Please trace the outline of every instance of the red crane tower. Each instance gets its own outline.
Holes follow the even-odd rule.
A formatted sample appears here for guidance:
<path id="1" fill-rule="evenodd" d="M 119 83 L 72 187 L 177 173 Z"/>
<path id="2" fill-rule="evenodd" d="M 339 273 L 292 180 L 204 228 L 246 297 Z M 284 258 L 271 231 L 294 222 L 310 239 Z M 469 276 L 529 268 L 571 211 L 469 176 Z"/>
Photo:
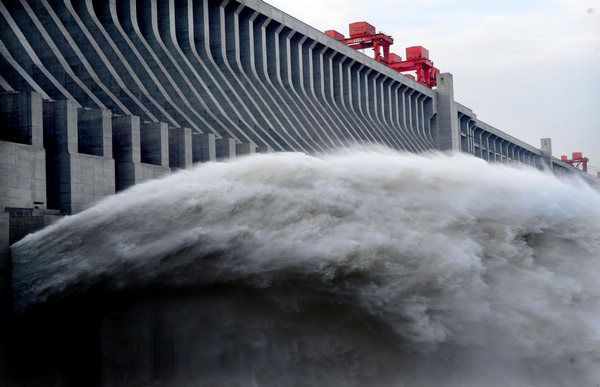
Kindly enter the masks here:
<path id="1" fill-rule="evenodd" d="M 587 164 L 589 160 L 587 157 L 583 157 L 582 152 L 573 152 L 572 155 L 572 159 L 568 159 L 566 155 L 562 155 L 560 160 L 571 165 L 577 168 L 581 165 L 584 172 L 587 172 Z"/>
<path id="2" fill-rule="evenodd" d="M 349 38 L 334 30 L 325 31 L 325 34 L 355 49 L 373 48 L 374 52 L 374 59 L 401 73 L 409 71 L 416 71 L 416 80 L 421 83 L 431 88 L 436 86 L 436 75 L 439 71 L 430 59 L 428 50 L 421 46 L 415 46 L 406 48 L 406 60 L 403 61 L 401 57 L 395 54 L 391 53 L 389 48 L 393 43 L 393 38 L 380 32 L 377 33 L 375 27 L 366 22 L 362 21 L 349 24 Z M 406 75 L 414 79 L 414 75 L 406 74 Z M 383 54 L 380 52 L 383 48 Z"/>
<path id="3" fill-rule="evenodd" d="M 381 33 L 377 33 L 375 27 L 366 22 L 362 21 L 349 24 L 349 38 L 345 38 L 345 36 L 337 31 L 331 30 L 325 31 L 326 34 L 356 50 L 368 48 L 373 48 L 375 61 L 376 60 L 388 65 L 389 46 L 393 44 L 393 37 Z M 383 56 L 381 53 L 380 48 L 383 48 Z"/>
<path id="4" fill-rule="evenodd" d="M 399 72 L 412 71 L 416 71 L 417 81 L 431 88 L 436 86 L 436 75 L 440 71 L 434 67 L 433 63 L 429 58 L 429 54 L 428 50 L 421 46 L 406 47 L 406 60 L 402 61 L 402 58 L 395 54 L 391 54 L 389 67 Z"/>

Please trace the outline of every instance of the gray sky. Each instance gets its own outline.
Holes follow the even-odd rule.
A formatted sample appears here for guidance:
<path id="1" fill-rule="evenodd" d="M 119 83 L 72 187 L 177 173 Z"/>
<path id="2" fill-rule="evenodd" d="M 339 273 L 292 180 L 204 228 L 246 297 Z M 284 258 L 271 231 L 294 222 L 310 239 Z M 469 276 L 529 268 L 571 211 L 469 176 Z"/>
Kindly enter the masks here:
<path id="1" fill-rule="evenodd" d="M 481 120 L 538 148 L 542 137 L 552 137 L 554 157 L 581 150 L 590 160 L 592 174 L 600 170 L 600 0 L 505 0 L 501 1 L 479 0 L 380 0 L 376 2 L 360 0 L 267 0 L 269 4 L 320 30 L 334 29 L 348 36 L 348 23 L 365 20 L 381 31 L 393 36 L 395 43 L 391 50 L 404 58 L 406 46 L 421 45 L 430 50 L 430 57 L 442 72 L 451 72 L 454 76 L 455 99 L 473 110 Z"/>

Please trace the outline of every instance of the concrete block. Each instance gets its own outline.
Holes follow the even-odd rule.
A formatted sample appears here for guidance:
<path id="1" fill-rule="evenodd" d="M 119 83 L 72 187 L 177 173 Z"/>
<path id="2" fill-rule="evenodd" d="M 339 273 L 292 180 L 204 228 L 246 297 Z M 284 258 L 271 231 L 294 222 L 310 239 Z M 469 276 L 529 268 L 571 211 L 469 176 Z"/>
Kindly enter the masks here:
<path id="1" fill-rule="evenodd" d="M 42 202 L 41 208 L 45 208 L 46 204 L 46 155 L 43 148 L 34 146 L 10 142 L 0 141 L 0 211 L 4 211 L 4 207 L 9 207 L 32 208 L 35 202 Z"/>
<path id="2" fill-rule="evenodd" d="M 70 155 L 71 173 L 70 184 L 68 188 L 70 196 L 70 213 L 77 213 L 87 208 L 99 200 L 107 196 L 115 193 L 115 173 L 114 160 L 99 156 L 80 154 Z"/>
<path id="3" fill-rule="evenodd" d="M 145 122 L 140 124 L 141 152 L 141 162 L 144 163 L 160 166 L 167 168 L 169 167 L 169 154 L 168 131 L 168 126 L 166 123 L 158 122 Z"/>
<path id="4" fill-rule="evenodd" d="M 28 91 L 30 92 L 18 92 L 0 93 L 0 140 L 13 142 L 30 145 L 37 147 L 43 147 L 43 108 L 41 95 L 37 93 Z"/>
<path id="5" fill-rule="evenodd" d="M 255 144 L 251 143 L 239 143 L 241 144 L 236 144 L 236 155 L 251 155 L 256 153 L 257 147 Z"/>
<path id="6" fill-rule="evenodd" d="M 192 134 L 192 153 L 193 163 L 202 162 L 216 161 L 216 136 L 212 133 L 205 133 L 201 134 Z"/>
<path id="7" fill-rule="evenodd" d="M 9 241 L 10 235 L 9 222 L 10 220 L 8 212 L 0 212 L 0 308 L 3 308 L 10 300 L 10 273 L 11 269 L 10 260 L 10 245 Z"/>
<path id="8" fill-rule="evenodd" d="M 457 106 L 454 100 L 453 83 L 453 75 L 448 73 L 437 74 L 437 128 L 436 132 L 437 136 L 438 148 L 445 151 L 456 151 L 460 150 L 459 137 L 459 128 Z"/>
<path id="9" fill-rule="evenodd" d="M 55 101 L 45 101 L 43 103 L 44 119 L 43 123 L 44 141 L 44 147 L 48 152 L 78 153 L 77 105 L 75 102 L 67 100 Z"/>
<path id="10" fill-rule="evenodd" d="M 541 158 L 539 164 L 539 169 L 547 169 L 552 170 L 553 166 L 552 159 L 552 144 L 550 138 L 541 138 L 540 142 L 541 144 Z"/>
<path id="11" fill-rule="evenodd" d="M 112 127 L 113 149 L 114 159 L 119 163 L 127 161 L 141 163 L 140 124 L 140 118 L 137 116 L 128 115 L 126 116 L 112 116 Z"/>
<path id="12" fill-rule="evenodd" d="M 157 179 L 165 176 L 170 173 L 170 169 L 164 167 L 148 164 L 139 163 L 135 165 L 135 172 L 137 180 L 136 179 L 136 184 L 148 180 Z"/>
<path id="13" fill-rule="evenodd" d="M 192 164 L 192 134 L 190 128 L 169 128 L 169 167 L 172 169 L 187 168 L 191 168 Z"/>
<path id="14" fill-rule="evenodd" d="M 112 124 L 111 111 L 103 109 L 96 109 L 80 108 L 78 111 L 78 152 L 81 153 L 99 156 L 112 157 Z"/>
<path id="15" fill-rule="evenodd" d="M 140 120 L 139 116 L 126 115 L 128 116 L 112 116 L 113 152 L 115 163 L 115 187 L 117 192 L 125 189 L 135 184 L 140 179 L 136 175 L 136 170 L 135 165 L 141 163 Z"/>
<path id="16" fill-rule="evenodd" d="M 236 144 L 234 138 L 224 137 L 226 138 L 219 139 L 215 141 L 216 149 L 216 156 L 217 160 L 221 160 L 234 159 L 236 155 Z"/>
<path id="17" fill-rule="evenodd" d="M 256 150 L 257 153 L 273 153 L 274 151 L 272 147 L 268 145 L 261 145 L 263 146 L 258 146 Z"/>
<path id="18" fill-rule="evenodd" d="M 48 208 L 57 209 L 63 214 L 71 214 L 79 212 L 103 197 L 115 193 L 115 176 L 114 161 L 112 157 L 112 121 L 107 110 L 101 110 L 83 109 L 78 112 L 77 106 L 73 102 L 67 101 L 57 101 L 53 102 L 44 102 L 44 128 L 45 142 L 48 146 L 46 162 Z M 79 117 L 84 126 L 82 140 L 82 151 L 106 154 L 107 156 L 99 155 L 79 154 L 79 144 L 78 125 Z"/>

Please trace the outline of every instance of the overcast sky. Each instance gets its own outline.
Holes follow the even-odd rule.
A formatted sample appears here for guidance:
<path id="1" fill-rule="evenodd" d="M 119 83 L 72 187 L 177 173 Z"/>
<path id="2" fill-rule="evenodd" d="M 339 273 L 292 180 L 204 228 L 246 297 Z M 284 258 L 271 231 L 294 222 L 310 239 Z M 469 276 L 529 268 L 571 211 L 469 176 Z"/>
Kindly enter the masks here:
<path id="1" fill-rule="evenodd" d="M 393 36 L 395 43 L 391 50 L 405 58 L 404 47 L 421 45 L 429 49 L 431 58 L 440 70 L 454 74 L 455 99 L 473 110 L 481 120 L 538 148 L 542 137 L 551 137 L 554 157 L 579 151 L 589 158 L 594 171 L 600 171 L 600 0 L 390 0 L 369 1 L 351 0 L 266 0 L 270 4 L 319 30 L 335 29 L 348 37 L 348 23 L 356 21 L 367 21 L 381 31 Z"/>

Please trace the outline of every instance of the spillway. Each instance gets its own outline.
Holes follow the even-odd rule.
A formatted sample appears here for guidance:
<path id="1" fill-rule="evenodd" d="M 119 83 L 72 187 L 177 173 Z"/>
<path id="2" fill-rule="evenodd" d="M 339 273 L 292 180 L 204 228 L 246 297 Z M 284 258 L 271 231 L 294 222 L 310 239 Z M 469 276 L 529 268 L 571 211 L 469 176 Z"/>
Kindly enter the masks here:
<path id="1" fill-rule="evenodd" d="M 253 385 L 518 386 L 594 385 L 600 375 L 600 326 L 600 271 L 600 194 L 581 180 L 566 181 L 532 169 L 490 165 L 470 156 L 433 154 L 427 157 L 380 149 L 360 149 L 319 157 L 296 153 L 261 155 L 226 163 L 209 164 L 136 186 L 22 240 L 13 246 L 14 309 L 19 313 L 11 337 L 17 378 L 44 377 L 63 385 Z"/>

